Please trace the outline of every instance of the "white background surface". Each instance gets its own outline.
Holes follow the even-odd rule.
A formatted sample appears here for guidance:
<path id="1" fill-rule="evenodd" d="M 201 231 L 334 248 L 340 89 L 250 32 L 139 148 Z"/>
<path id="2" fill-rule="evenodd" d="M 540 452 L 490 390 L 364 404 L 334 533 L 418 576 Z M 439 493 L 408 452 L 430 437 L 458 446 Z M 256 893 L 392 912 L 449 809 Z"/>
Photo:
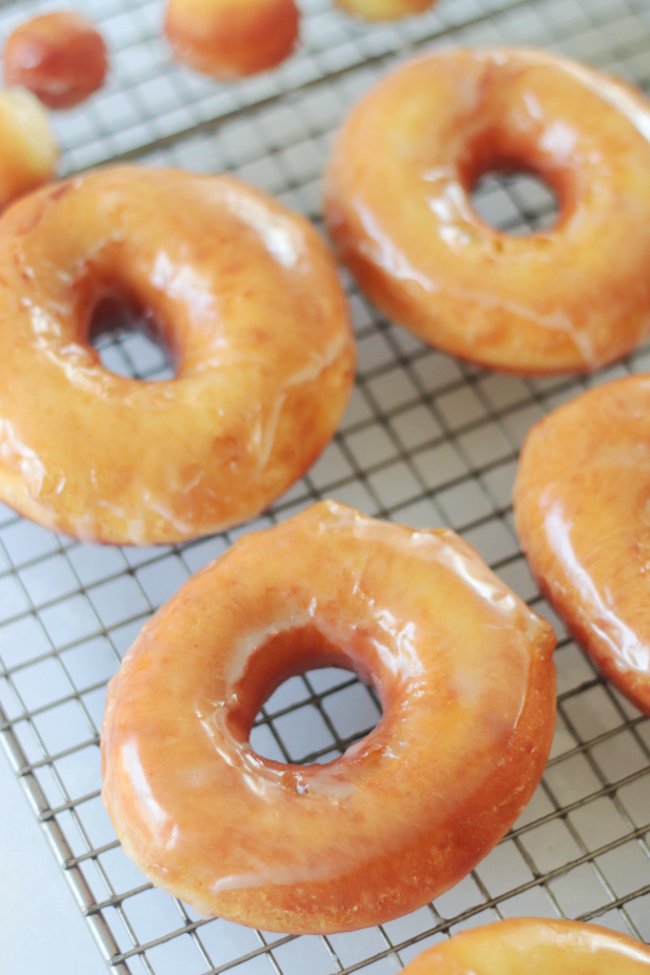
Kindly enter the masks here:
<path id="1" fill-rule="evenodd" d="M 107 969 L 40 828 L 4 753 L 0 747 L 0 795 L 2 799 L 2 813 L 0 817 L 0 972 L 4 975 L 106 975 Z"/>

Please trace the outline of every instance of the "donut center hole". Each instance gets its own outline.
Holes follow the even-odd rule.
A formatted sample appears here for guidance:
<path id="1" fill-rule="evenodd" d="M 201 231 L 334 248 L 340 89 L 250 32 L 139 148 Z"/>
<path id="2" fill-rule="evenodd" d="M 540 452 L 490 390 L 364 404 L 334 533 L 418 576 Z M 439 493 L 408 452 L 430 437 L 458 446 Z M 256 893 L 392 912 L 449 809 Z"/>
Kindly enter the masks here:
<path id="1" fill-rule="evenodd" d="M 94 309 L 89 327 L 89 341 L 97 352 L 104 368 L 108 371 L 117 375 L 149 382 L 174 379 L 175 371 L 172 355 L 163 338 L 161 330 L 153 318 L 133 303 L 121 297 L 103 298 Z"/>
<path id="2" fill-rule="evenodd" d="M 514 236 L 524 236 L 551 229 L 557 224 L 560 208 L 558 196 L 553 188 L 535 173 L 495 169 L 484 173 L 474 180 L 471 192 L 472 206 L 483 223 L 506 234 Z"/>
<path id="3" fill-rule="evenodd" d="M 352 745 L 372 732 L 382 718 L 382 707 L 377 691 L 364 684 L 352 670 L 330 666 L 306 671 L 286 680 L 269 696 L 256 716 L 250 735 L 250 743 L 255 752 L 262 757 L 289 764 L 307 765 L 327 763 L 338 758 Z"/>

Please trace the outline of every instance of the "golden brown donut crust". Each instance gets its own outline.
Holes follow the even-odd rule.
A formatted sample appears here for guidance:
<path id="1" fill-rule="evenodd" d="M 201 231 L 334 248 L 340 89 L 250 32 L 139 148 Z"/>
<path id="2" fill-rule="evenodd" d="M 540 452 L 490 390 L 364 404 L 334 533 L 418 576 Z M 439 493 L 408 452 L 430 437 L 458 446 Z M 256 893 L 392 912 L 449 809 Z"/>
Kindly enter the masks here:
<path id="1" fill-rule="evenodd" d="M 191 579 L 143 630 L 110 684 L 103 731 L 104 801 L 127 854 L 156 883 L 203 911 L 268 930 L 308 933 L 347 931 L 383 922 L 416 909 L 458 881 L 494 846 L 525 806 L 541 776 L 551 744 L 555 715 L 554 632 L 489 571 L 472 549 L 450 530 L 418 531 L 373 520 L 335 502 L 322 502 L 267 532 L 245 535 L 219 560 Z M 378 690 L 385 714 L 375 730 L 328 765 L 284 765 L 256 755 L 247 740 L 260 705 L 286 677 L 328 664 L 353 669 Z"/>
<path id="2" fill-rule="evenodd" d="M 298 39 L 299 13 L 295 0 L 170 0 L 167 8 L 165 32 L 176 57 L 196 70 L 224 81 L 257 74 L 275 67 L 290 55 Z"/>
<path id="3" fill-rule="evenodd" d="M 646 975 L 650 969 L 650 948 L 632 938 L 596 925 L 573 921 L 532 918 L 515 918 L 461 932 L 422 953 L 404 969 L 404 975 L 510 975 L 621 975 Z"/>
<path id="4" fill-rule="evenodd" d="M 352 111 L 337 140 L 326 178 L 326 225 L 344 261 L 351 268 L 360 285 L 381 310 L 434 346 L 482 365 L 524 375 L 589 370 L 622 356 L 650 333 L 650 180 L 650 106 L 640 93 L 579 64 L 540 52 L 501 49 L 437 53 L 408 63 L 386 78 Z M 482 223 L 468 197 L 477 179 L 487 171 L 506 169 L 536 173 L 556 190 L 561 208 L 556 227 L 523 238 L 505 234 Z"/>
<path id="5" fill-rule="evenodd" d="M 541 587 L 600 670 L 641 710 L 650 714 L 650 619 L 647 611 L 650 599 L 650 380 L 645 376 L 633 376 L 594 388 L 561 407 L 533 427 L 524 443 L 514 490 L 515 525 L 521 546 Z"/>
<path id="6" fill-rule="evenodd" d="M 169 542 L 207 534 L 254 517 L 307 470 L 330 439 L 348 401 L 355 355 L 347 306 L 332 257 L 311 225 L 259 192 L 232 179 L 126 167 L 99 171 L 61 183 L 18 202 L 0 222 L 0 497 L 23 514 L 53 529 L 90 541 L 142 544 Z M 108 373 L 87 339 L 93 312 L 101 298 L 115 293 L 141 308 L 154 320 L 176 359 L 176 378 L 163 382 L 144 382 Z"/>

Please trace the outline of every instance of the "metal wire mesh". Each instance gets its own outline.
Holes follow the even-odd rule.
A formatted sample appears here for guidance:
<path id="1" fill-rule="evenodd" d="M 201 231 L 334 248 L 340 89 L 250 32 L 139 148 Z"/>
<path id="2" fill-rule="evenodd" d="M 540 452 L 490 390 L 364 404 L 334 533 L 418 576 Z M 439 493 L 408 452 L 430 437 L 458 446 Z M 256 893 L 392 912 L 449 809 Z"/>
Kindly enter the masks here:
<path id="1" fill-rule="evenodd" d="M 110 967 L 121 975 L 234 972 L 238 975 L 394 974 L 425 946 L 463 927 L 503 917 L 529 914 L 591 919 L 650 941 L 650 723 L 600 679 L 541 598 L 519 551 L 512 527 L 511 490 L 519 446 L 529 426 L 551 408 L 594 383 L 650 367 L 648 349 L 588 379 L 521 380 L 481 371 L 434 351 L 382 318 L 347 281 L 360 353 L 353 401 L 333 442 L 309 473 L 255 523 L 207 540 L 147 550 L 94 547 L 54 535 L 0 508 L 0 729 L 7 752 Z M 534 799 L 504 841 L 458 886 L 416 913 L 377 928 L 340 936 L 291 938 L 254 931 L 217 919 L 206 920 L 148 883 L 124 856 L 100 800 L 99 734 L 106 684 L 143 622 L 194 571 L 222 552 L 239 534 L 282 520 L 321 497 L 334 497 L 372 514 L 417 526 L 450 525 L 466 538 L 501 577 L 554 624 L 558 633 L 558 725 L 551 759 Z M 588 61 L 646 88 L 650 85 L 650 0 L 445 0 L 423 17 L 392 26 L 363 27 L 330 8 L 326 0 L 307 0 L 300 53 L 271 75 L 223 88 L 172 63 L 160 36 L 161 4 L 147 0 L 85 0 L 82 11 L 97 20 L 112 49 L 112 83 L 89 103 L 57 120 L 65 173 L 105 161 L 128 159 L 207 172 L 227 170 L 273 193 L 291 207 L 320 220 L 320 177 L 330 140 L 351 102 L 377 80 L 395 60 L 425 46 L 502 44 L 540 46 Z M 325 670 L 294 678 L 279 688 L 263 709 L 251 740 L 265 755 L 296 762 L 327 761 L 378 722 L 379 705 L 368 688 L 343 671 Z M 488 219 L 510 232 L 525 232 L 552 218 L 553 203 L 534 183 L 509 179 L 484 184 L 476 204 Z M 140 335 L 129 332 L 102 339 L 102 359 L 114 371 L 152 380 L 168 374 L 163 353 Z M 48 2 L 0 3 L 0 36 L 31 14 L 53 8 Z"/>

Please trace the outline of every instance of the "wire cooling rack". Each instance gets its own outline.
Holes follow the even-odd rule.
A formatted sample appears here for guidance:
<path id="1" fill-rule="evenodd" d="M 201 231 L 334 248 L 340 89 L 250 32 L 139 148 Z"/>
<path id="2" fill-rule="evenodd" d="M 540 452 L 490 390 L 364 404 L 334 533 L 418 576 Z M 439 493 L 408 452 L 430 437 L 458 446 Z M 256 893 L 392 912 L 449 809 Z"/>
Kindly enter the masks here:
<path id="1" fill-rule="evenodd" d="M 380 317 L 347 280 L 359 348 L 359 370 L 351 405 L 334 440 L 311 471 L 254 524 L 192 544 L 151 549 L 124 549 L 83 545 L 39 528 L 0 508 L 0 729 L 7 752 L 108 964 L 119 975 L 168 975 L 231 972 L 241 975 L 342 975 L 385 975 L 399 971 L 420 949 L 458 929 L 502 917 L 530 914 L 588 919 L 650 941 L 650 723 L 601 680 L 541 599 L 517 545 L 512 526 L 511 491 L 519 447 L 528 428 L 549 409 L 595 383 L 650 367 L 648 350 L 585 380 L 524 381 L 478 370 L 432 350 Z M 552 758 L 532 802 L 503 842 L 458 886 L 416 913 L 376 928 L 338 936 L 293 938 L 258 932 L 217 919 L 207 920 L 148 883 L 123 854 L 101 803 L 99 735 L 107 681 L 145 620 L 193 572 L 219 554 L 241 533 L 278 522 L 321 497 L 334 497 L 372 514 L 418 527 L 448 525 L 460 532 L 522 597 L 554 623 L 558 634 L 559 711 Z M 112 50 L 112 78 L 87 106 L 56 118 L 65 173 L 112 160 L 174 166 L 205 172 L 231 171 L 320 222 L 320 175 L 333 133 L 350 105 L 398 59 L 427 47 L 501 44 L 539 46 L 577 57 L 647 88 L 650 83 L 650 0 L 442 0 L 432 12 L 398 25 L 358 26 L 321 0 L 306 0 L 301 50 L 277 72 L 236 85 L 222 87 L 173 63 L 161 37 L 162 3 L 142 0 L 84 0 L 83 12 L 97 20 Z M 290 762 L 328 761 L 377 722 L 380 710 L 370 691 L 346 672 L 327 669 L 291 679 L 266 704 L 253 733 L 253 744 L 264 754 Z M 553 220 L 553 202 L 533 180 L 486 181 L 476 202 L 485 218 L 516 234 Z M 114 371 L 152 380 L 170 375 L 164 354 L 141 335 L 128 332 L 103 339 L 102 359 Z M 0 2 L 0 37 L 26 17 L 52 8 L 52 4 Z"/>

